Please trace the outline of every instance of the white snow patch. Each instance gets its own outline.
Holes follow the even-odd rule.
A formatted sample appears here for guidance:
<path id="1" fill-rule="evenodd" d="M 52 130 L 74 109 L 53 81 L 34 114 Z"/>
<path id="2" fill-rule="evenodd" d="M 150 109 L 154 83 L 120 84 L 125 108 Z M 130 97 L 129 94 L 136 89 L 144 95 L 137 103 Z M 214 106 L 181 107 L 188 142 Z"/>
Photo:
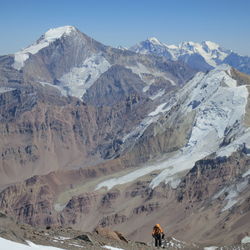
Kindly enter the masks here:
<path id="1" fill-rule="evenodd" d="M 215 250 L 219 248 L 215 246 L 208 246 L 210 247 L 205 247 L 204 250 Z"/>
<path id="2" fill-rule="evenodd" d="M 16 69 L 19 70 L 23 67 L 25 62 L 29 57 L 30 54 L 35 54 L 39 52 L 42 49 L 49 46 L 50 44 L 64 35 L 68 35 L 72 32 L 77 30 L 74 27 L 70 26 L 65 26 L 57 28 L 48 30 L 40 39 L 30 46 L 14 54 L 14 62 L 12 66 Z"/>
<path id="3" fill-rule="evenodd" d="M 54 239 L 60 241 L 68 240 L 72 238 L 69 237 L 61 236 L 54 236 Z"/>
<path id="4" fill-rule="evenodd" d="M 68 245 L 74 246 L 80 248 L 86 248 L 81 245 L 79 245 L 75 243 L 69 243 Z"/>
<path id="5" fill-rule="evenodd" d="M 124 142 L 129 139 L 132 138 L 137 138 L 141 136 L 150 124 L 153 124 L 151 123 L 157 122 L 157 121 L 159 117 L 160 116 L 157 116 L 153 117 L 147 117 L 144 119 L 143 119 L 141 123 L 129 133 L 122 138 L 123 142 Z"/>
<path id="6" fill-rule="evenodd" d="M 52 84 L 53 83 L 45 82 L 39 82 L 43 87 L 50 86 L 48 87 L 52 87 L 60 91 L 60 92 L 63 96 L 67 96 L 67 90 L 65 89 L 61 86 Z"/>
<path id="7" fill-rule="evenodd" d="M 229 193 L 226 198 L 227 202 L 226 206 L 221 210 L 223 212 L 231 208 L 236 204 L 237 204 L 238 200 L 237 201 L 238 193 L 236 190 L 229 190 Z"/>
<path id="8" fill-rule="evenodd" d="M 159 114 L 160 113 L 165 112 L 169 110 L 169 107 L 165 105 L 168 103 L 163 103 L 159 105 L 155 110 L 148 114 L 148 116 L 155 116 Z"/>
<path id="9" fill-rule="evenodd" d="M 250 243 L 250 236 L 245 236 L 241 241 L 242 244 L 245 244 Z"/>
<path id="10" fill-rule="evenodd" d="M 195 162 L 202 157 L 207 155 L 195 154 L 197 155 L 185 153 L 180 153 L 168 160 L 161 162 L 157 162 L 154 164 L 144 167 L 125 175 L 120 177 L 107 180 L 97 185 L 96 190 L 97 190 L 103 187 L 107 187 L 107 189 L 110 189 L 116 185 L 119 185 L 134 181 L 135 180 L 150 173 L 154 171 L 164 170 L 156 177 L 151 181 L 150 186 L 151 188 L 155 188 L 157 186 L 163 181 L 170 184 L 175 189 L 178 182 L 176 175 L 181 172 L 185 171 L 193 167 Z"/>
<path id="11" fill-rule="evenodd" d="M 152 85 L 150 84 L 154 83 L 154 79 L 150 80 L 152 81 L 147 81 L 145 77 L 144 78 L 144 74 L 148 74 L 152 75 L 156 77 L 161 77 L 168 81 L 174 86 L 177 84 L 172 80 L 172 79 L 168 77 L 166 73 L 160 71 L 154 70 L 148 68 L 144 65 L 138 62 L 136 66 L 125 66 L 130 69 L 131 69 L 133 73 L 137 74 L 145 83 L 146 81 L 148 85 Z"/>
<path id="12" fill-rule="evenodd" d="M 0 94 L 3 93 L 4 93 L 15 90 L 15 88 L 5 87 L 0 87 Z"/>
<path id="13" fill-rule="evenodd" d="M 67 203 L 63 204 L 58 203 L 54 204 L 54 209 L 58 212 L 60 212 L 66 207 Z"/>
<path id="14" fill-rule="evenodd" d="M 99 78 L 101 74 L 108 70 L 111 66 L 109 62 L 101 55 L 100 54 L 96 54 L 86 59 L 81 67 L 76 67 L 72 68 L 70 72 L 69 72 L 64 75 L 59 79 L 62 84 L 59 88 L 67 89 L 67 91 L 68 95 L 77 96 L 75 97 L 81 98 L 89 87 L 91 87 L 95 81 Z"/>
<path id="15" fill-rule="evenodd" d="M 162 90 L 160 91 L 153 96 L 150 97 L 151 100 L 154 100 L 162 96 L 163 94 L 164 96 L 165 90 Z M 144 89 L 143 88 L 143 90 L 144 90 Z"/>
<path id="16" fill-rule="evenodd" d="M 232 153 L 237 151 L 244 143 L 246 147 L 250 147 L 250 128 L 246 129 L 242 135 L 241 135 L 228 145 L 224 147 L 221 148 L 216 152 L 217 156 L 221 156 L 221 157 L 225 156 L 227 157 L 231 156 Z"/>
<path id="17" fill-rule="evenodd" d="M 45 250 L 49 249 L 54 250 L 59 250 L 62 248 L 59 248 L 48 246 L 37 245 L 29 241 L 27 241 L 27 244 L 29 245 L 26 245 L 12 241 L 4 239 L 5 238 L 0 238 L 0 243 L 1 249 L 16 250 L 28 250 L 32 249 L 41 250 Z"/>
<path id="18" fill-rule="evenodd" d="M 148 127 L 150 125 L 153 123 L 157 122 L 163 112 L 166 112 L 171 109 L 176 102 L 175 98 L 171 98 L 168 103 L 164 103 L 159 105 L 153 112 L 149 113 L 147 117 L 143 119 L 141 123 L 129 133 L 122 138 L 123 142 L 125 142 L 127 140 L 132 138 L 133 140 L 140 137 Z"/>
<path id="19" fill-rule="evenodd" d="M 223 208 L 221 211 L 223 212 L 233 207 L 233 206 L 241 201 L 239 197 L 240 193 L 241 193 L 247 188 L 248 184 L 248 180 L 244 180 L 236 184 L 232 184 L 231 186 L 227 187 L 224 188 L 215 194 L 212 199 L 216 199 L 222 195 L 224 193 L 228 193 L 225 199 L 227 202 L 227 203 Z"/>
<path id="20" fill-rule="evenodd" d="M 105 245 L 105 246 L 102 247 L 110 250 L 125 250 L 121 248 L 118 248 L 110 246 Z"/>
<path id="21" fill-rule="evenodd" d="M 148 85 L 143 88 L 143 92 L 147 92 L 149 90 L 150 86 L 151 85 Z"/>

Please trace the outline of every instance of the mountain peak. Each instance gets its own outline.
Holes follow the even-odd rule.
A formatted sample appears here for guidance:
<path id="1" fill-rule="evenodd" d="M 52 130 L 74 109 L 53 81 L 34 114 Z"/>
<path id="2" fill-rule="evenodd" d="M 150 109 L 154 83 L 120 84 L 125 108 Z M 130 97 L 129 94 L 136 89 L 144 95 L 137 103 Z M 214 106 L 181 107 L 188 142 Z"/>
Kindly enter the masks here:
<path id="1" fill-rule="evenodd" d="M 161 45 L 162 43 L 155 37 L 151 37 L 147 39 L 148 41 L 154 44 L 156 44 Z"/>
<path id="2" fill-rule="evenodd" d="M 210 41 L 204 41 L 201 43 L 204 47 L 204 45 L 210 49 L 211 50 L 218 50 L 220 47 L 220 45 L 214 42 Z"/>
<path id="3" fill-rule="evenodd" d="M 14 55 L 14 62 L 12 66 L 16 69 L 19 70 L 24 66 L 25 61 L 29 58 L 30 54 L 35 54 L 39 52 L 43 48 L 47 47 L 56 40 L 66 35 L 69 35 L 74 33 L 78 31 L 77 30 L 74 26 L 61 26 L 63 27 L 54 28 L 50 29 L 45 33 L 34 43 L 26 48 L 19 51 Z"/>
<path id="4" fill-rule="evenodd" d="M 68 35 L 72 32 L 76 32 L 78 30 L 73 26 L 60 26 L 62 27 L 53 28 L 48 30 L 43 36 L 44 39 L 48 40 L 48 41 L 57 39 L 63 36 L 64 35 Z"/>

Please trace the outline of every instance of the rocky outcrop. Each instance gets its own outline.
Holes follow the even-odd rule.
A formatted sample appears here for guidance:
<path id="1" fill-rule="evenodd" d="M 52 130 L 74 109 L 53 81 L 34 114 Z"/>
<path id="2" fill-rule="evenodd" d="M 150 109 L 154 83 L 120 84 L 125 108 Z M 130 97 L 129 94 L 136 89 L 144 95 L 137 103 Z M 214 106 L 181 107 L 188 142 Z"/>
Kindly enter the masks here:
<path id="1" fill-rule="evenodd" d="M 247 168 L 250 164 L 250 160 L 243 152 L 238 152 L 228 158 L 224 157 L 210 158 L 198 161 L 195 165 L 186 176 L 179 185 L 177 191 L 177 197 L 178 201 L 188 200 L 190 202 L 201 202 L 208 201 L 208 199 L 212 197 L 212 195 L 222 187 L 226 186 L 233 182 L 241 179 L 241 175 L 245 172 Z"/>

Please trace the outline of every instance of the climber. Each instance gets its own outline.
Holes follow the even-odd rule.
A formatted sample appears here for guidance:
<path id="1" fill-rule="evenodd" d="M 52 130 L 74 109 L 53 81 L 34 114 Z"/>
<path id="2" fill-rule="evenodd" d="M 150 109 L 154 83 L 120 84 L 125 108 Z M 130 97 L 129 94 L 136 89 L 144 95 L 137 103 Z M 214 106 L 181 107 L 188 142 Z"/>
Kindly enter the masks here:
<path id="1" fill-rule="evenodd" d="M 156 224 L 153 228 L 152 236 L 154 237 L 155 241 L 155 247 L 161 247 L 162 243 L 162 239 L 164 239 L 164 233 L 160 225 L 161 224 Z"/>

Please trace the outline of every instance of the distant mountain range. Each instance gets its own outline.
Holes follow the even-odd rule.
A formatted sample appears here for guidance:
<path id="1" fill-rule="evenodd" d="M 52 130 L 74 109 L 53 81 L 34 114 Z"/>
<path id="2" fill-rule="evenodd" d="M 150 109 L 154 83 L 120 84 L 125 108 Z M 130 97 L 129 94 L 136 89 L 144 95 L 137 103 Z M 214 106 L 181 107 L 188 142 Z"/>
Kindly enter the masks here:
<path id="1" fill-rule="evenodd" d="M 250 74 L 250 57 L 246 56 L 242 56 L 236 53 L 231 50 L 222 48 L 220 45 L 210 41 L 204 41 L 200 43 L 192 42 L 183 42 L 178 45 L 168 45 L 160 41 L 156 38 L 152 37 L 133 46 L 129 49 L 135 52 L 145 54 L 152 54 L 165 57 L 168 59 L 176 61 L 177 60 L 184 62 L 194 69 L 200 71 L 204 71 L 210 70 L 215 67 L 222 64 L 226 63 L 244 73 Z"/>

